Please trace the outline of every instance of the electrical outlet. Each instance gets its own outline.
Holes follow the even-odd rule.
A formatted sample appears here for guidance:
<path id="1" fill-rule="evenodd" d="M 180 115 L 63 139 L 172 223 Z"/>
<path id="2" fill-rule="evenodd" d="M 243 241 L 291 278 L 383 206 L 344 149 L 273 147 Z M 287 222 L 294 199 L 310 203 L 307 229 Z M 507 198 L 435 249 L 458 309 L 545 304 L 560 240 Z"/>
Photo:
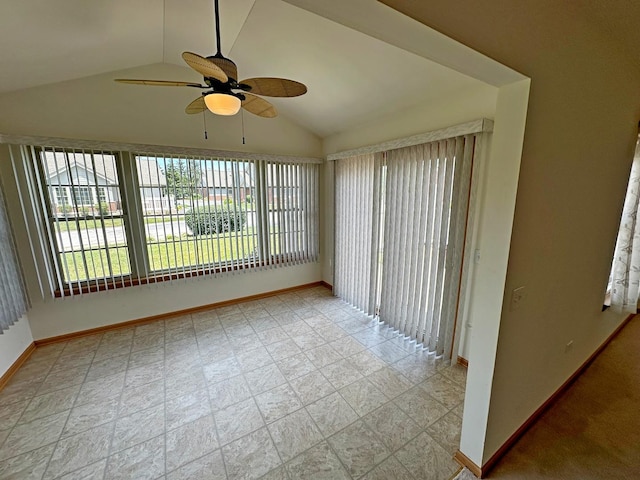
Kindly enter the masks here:
<path id="1" fill-rule="evenodd" d="M 480 251 L 479 249 L 476 249 L 474 255 L 474 260 L 477 265 L 478 263 L 479 265 L 481 256 Z"/>
<path id="2" fill-rule="evenodd" d="M 524 299 L 525 297 L 525 288 L 526 287 L 522 286 L 517 288 L 512 291 L 511 302 L 511 310 L 513 311 L 517 310 Z"/>
<path id="3" fill-rule="evenodd" d="M 572 340 L 568 342 L 565 347 L 565 353 L 569 353 L 572 350 L 573 346 L 573 340 Z"/>

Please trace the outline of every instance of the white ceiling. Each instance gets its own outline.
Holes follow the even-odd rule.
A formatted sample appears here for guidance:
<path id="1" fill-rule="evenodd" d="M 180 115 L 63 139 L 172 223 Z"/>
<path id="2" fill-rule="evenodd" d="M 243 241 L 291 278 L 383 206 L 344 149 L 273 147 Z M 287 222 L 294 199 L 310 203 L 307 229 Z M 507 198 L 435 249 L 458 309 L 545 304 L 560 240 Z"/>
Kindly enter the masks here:
<path id="1" fill-rule="evenodd" d="M 424 58 L 419 50 L 412 48 L 403 49 L 357 30 L 281 0 L 220 0 L 223 53 L 237 62 L 240 79 L 255 76 L 278 76 L 298 80 L 308 85 L 308 94 L 292 99 L 272 99 L 278 111 L 321 137 L 351 128 L 372 118 L 476 86 L 478 81 Z M 215 53 L 215 39 L 212 0 L 117 0 L 88 2 L 84 0 L 23 0 L 19 2 L 0 2 L 0 93 L 127 69 L 135 76 L 135 68 L 158 63 L 183 65 L 180 55 L 183 51 L 190 50 L 205 56 Z M 374 8 L 376 17 L 399 16 L 396 12 L 372 0 L 365 0 Z M 194 74 L 185 66 L 183 74 L 169 80 L 194 80 Z M 170 90 L 164 90 L 157 95 L 172 95 Z M 124 86 L 120 88 L 152 88 Z"/>

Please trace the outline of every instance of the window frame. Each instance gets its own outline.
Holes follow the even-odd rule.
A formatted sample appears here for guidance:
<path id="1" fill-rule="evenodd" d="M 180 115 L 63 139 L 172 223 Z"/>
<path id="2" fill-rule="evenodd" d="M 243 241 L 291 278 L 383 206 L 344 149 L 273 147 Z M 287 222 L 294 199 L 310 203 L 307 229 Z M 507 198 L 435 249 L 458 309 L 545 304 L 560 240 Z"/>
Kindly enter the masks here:
<path id="1" fill-rule="evenodd" d="M 231 162 L 232 168 L 237 168 L 237 162 L 251 164 L 253 186 L 247 195 L 251 196 L 251 212 L 256 216 L 254 231 L 251 235 L 256 245 L 251 255 L 236 259 L 219 260 L 202 265 L 185 265 L 182 272 L 176 272 L 175 266 L 160 270 L 152 270 L 147 247 L 149 243 L 145 228 L 144 200 L 139 182 L 136 159 L 146 154 L 123 151 L 93 150 L 66 148 L 48 148 L 43 146 L 33 149 L 34 173 L 46 192 L 43 199 L 45 210 L 43 219 L 49 244 L 49 263 L 60 287 L 53 291 L 54 297 L 59 297 L 185 278 L 263 267 L 269 265 L 292 264 L 291 260 L 315 257 L 317 262 L 318 246 L 317 232 L 314 247 L 300 240 L 298 251 L 272 251 L 271 235 L 264 234 L 264 227 L 274 206 L 260 200 L 265 195 L 276 188 L 276 183 L 268 185 L 268 175 L 258 175 L 259 168 L 268 169 L 272 164 L 244 157 L 240 153 L 237 158 L 205 158 L 206 162 Z M 106 201 L 111 201 L 109 192 L 115 185 L 103 186 L 99 182 L 94 185 L 60 186 L 48 185 L 48 175 L 45 171 L 44 152 L 73 154 L 113 156 L 119 192 L 120 214 L 103 215 L 98 211 L 96 219 L 121 218 L 127 244 L 116 248 L 127 248 L 129 273 L 75 281 L 65 279 L 65 268 L 62 256 L 67 253 L 59 248 L 55 222 L 62 219 L 56 218 L 58 203 L 57 191 L 52 195 L 51 188 L 64 188 L 68 203 L 77 211 L 73 217 L 64 216 L 62 221 L 78 223 L 83 220 L 79 212 L 81 207 L 89 206 L 94 207 L 95 203 L 81 205 L 68 195 L 75 192 L 71 188 L 84 188 L 99 199 L 99 189 L 103 189 Z M 291 211 L 300 210 L 299 216 L 303 221 L 301 232 L 308 236 L 312 228 L 310 224 L 318 221 L 316 211 L 312 216 L 302 213 L 303 206 L 299 205 Z M 319 170 L 315 172 L 316 191 L 315 206 L 319 201 L 319 189 L 320 174 Z M 306 188 L 302 185 L 288 187 L 286 191 L 297 190 L 299 198 Z M 228 185 L 223 185 L 226 194 L 236 195 Z M 301 175 L 301 182 L 313 180 L 308 175 Z M 165 184 L 162 191 L 162 197 L 170 195 Z M 166 158 L 179 158 L 170 153 Z M 303 203 L 298 197 L 295 203 Z M 225 203 L 215 200 L 220 206 Z M 91 249 L 82 247 L 83 252 Z M 260 218 L 266 212 L 268 217 Z"/>

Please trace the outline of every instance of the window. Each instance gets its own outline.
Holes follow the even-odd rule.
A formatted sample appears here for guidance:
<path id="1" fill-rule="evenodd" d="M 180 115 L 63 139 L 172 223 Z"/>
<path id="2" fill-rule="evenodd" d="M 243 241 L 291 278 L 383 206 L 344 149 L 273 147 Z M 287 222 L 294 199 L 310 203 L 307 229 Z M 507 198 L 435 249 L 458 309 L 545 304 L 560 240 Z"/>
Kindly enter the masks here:
<path id="1" fill-rule="evenodd" d="M 89 206 L 93 205 L 93 201 L 91 189 L 88 187 L 72 187 L 74 202 L 77 206 Z"/>
<path id="2" fill-rule="evenodd" d="M 31 195 L 23 200 L 36 203 L 45 222 L 38 236 L 44 240 L 48 263 L 47 280 L 54 295 L 70 295 L 131 285 L 269 266 L 279 266 L 316 260 L 318 253 L 317 227 L 318 163 L 291 164 L 265 159 L 236 159 L 195 157 L 187 155 L 78 150 L 61 148 L 20 148 Z"/>

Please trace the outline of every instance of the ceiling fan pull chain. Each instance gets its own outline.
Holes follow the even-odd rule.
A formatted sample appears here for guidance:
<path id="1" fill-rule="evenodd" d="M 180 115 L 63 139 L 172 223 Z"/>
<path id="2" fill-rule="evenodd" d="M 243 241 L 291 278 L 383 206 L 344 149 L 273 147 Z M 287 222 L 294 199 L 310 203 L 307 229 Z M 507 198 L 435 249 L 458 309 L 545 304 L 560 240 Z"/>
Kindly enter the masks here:
<path id="1" fill-rule="evenodd" d="M 204 137 L 206 141 L 208 139 L 206 123 L 206 110 L 203 110 L 203 117 L 204 133 Z"/>
<path id="2" fill-rule="evenodd" d="M 244 117 L 244 110 L 241 110 L 241 115 L 242 133 L 242 144 L 245 145 L 245 136 Z"/>

